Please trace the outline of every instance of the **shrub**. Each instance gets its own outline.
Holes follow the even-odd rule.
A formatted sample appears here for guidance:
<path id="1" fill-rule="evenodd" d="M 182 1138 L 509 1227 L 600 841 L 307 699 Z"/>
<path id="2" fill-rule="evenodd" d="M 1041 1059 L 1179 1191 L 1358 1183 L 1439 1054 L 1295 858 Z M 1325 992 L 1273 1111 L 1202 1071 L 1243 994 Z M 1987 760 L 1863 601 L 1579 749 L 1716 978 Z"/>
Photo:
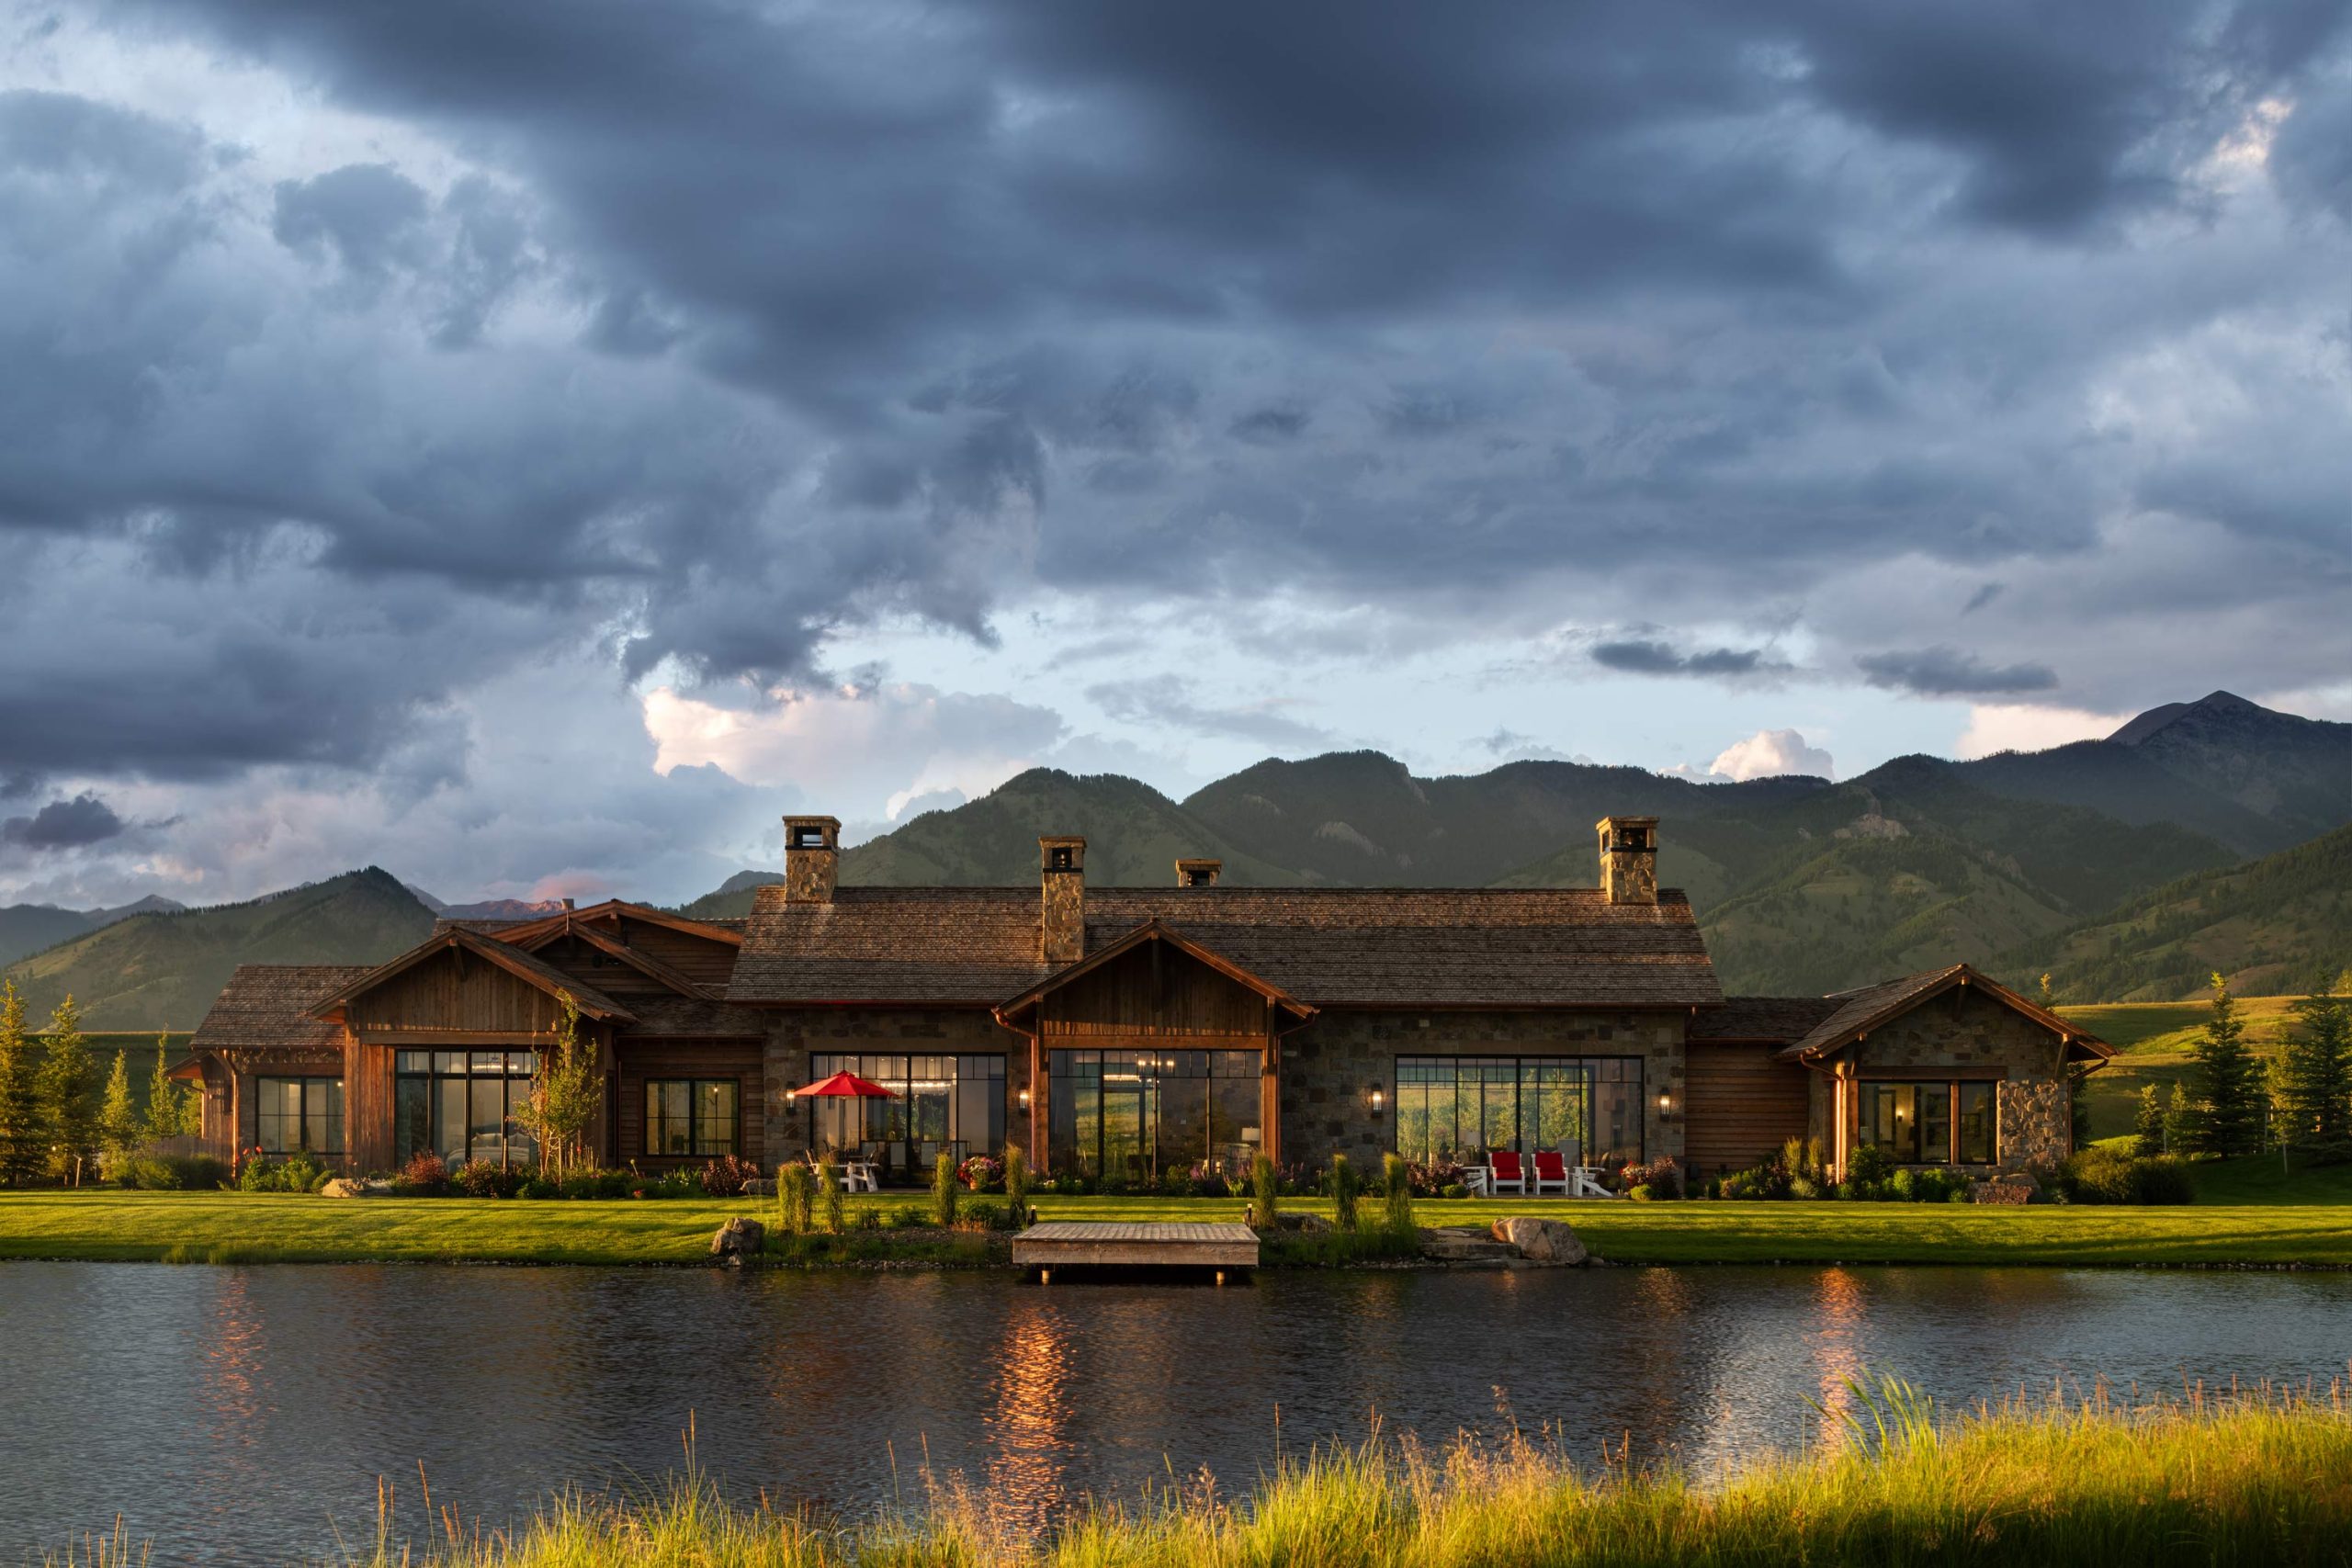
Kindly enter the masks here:
<path id="1" fill-rule="evenodd" d="M 1004 1168 L 999 1161 L 984 1153 L 969 1156 L 955 1168 L 956 1178 L 967 1190 L 975 1193 L 996 1190 L 1002 1180 Z"/>
<path id="2" fill-rule="evenodd" d="M 2193 1202 L 2193 1188 L 2183 1162 L 2170 1157 L 2138 1158 L 2112 1148 L 2096 1146 L 2078 1152 L 2062 1166 L 2054 1180 L 2058 1192 L 2068 1201 L 2087 1204 L 2168 1205 Z"/>
<path id="3" fill-rule="evenodd" d="M 890 1223 L 894 1227 L 905 1229 L 922 1228 L 930 1223 L 930 1213 L 920 1204 L 909 1202 L 899 1204 L 891 1212 Z"/>
<path id="4" fill-rule="evenodd" d="M 296 1153 L 284 1162 L 278 1173 L 281 1190 L 290 1192 L 310 1192 L 323 1185 L 330 1173 L 305 1153 Z"/>
<path id="5" fill-rule="evenodd" d="M 787 1235 L 806 1235 L 812 1226 L 815 1175 L 804 1162 L 795 1161 L 780 1166 L 777 1180 L 779 1205 L 779 1228 Z"/>
<path id="6" fill-rule="evenodd" d="M 1892 1161 L 1885 1152 L 1873 1145 L 1864 1144 L 1856 1147 L 1849 1158 L 1845 1177 L 1846 1184 L 1870 1190 L 1885 1181 L 1893 1172 Z"/>
<path id="7" fill-rule="evenodd" d="M 400 1195 L 416 1197 L 438 1197 L 446 1195 L 449 1187 L 449 1174 L 446 1164 L 437 1154 L 425 1150 L 412 1156 L 395 1181 L 395 1190 Z"/>
<path id="8" fill-rule="evenodd" d="M 933 1168 L 933 1218 L 940 1227 L 948 1228 L 955 1224 L 962 1187 L 957 1179 L 956 1161 L 944 1150 L 937 1156 Z"/>
<path id="9" fill-rule="evenodd" d="M 751 1183 L 761 1179 L 760 1168 L 751 1161 L 731 1154 L 712 1158 L 702 1168 L 699 1178 L 701 1190 L 709 1196 L 726 1198 L 741 1196 Z"/>
<path id="10" fill-rule="evenodd" d="M 1629 1191 L 1636 1186 L 1647 1186 L 1652 1199 L 1663 1201 L 1681 1198 L 1684 1194 L 1683 1173 L 1672 1156 L 1662 1156 L 1657 1160 L 1643 1164 L 1629 1164 L 1623 1168 L 1622 1177 Z"/>
<path id="11" fill-rule="evenodd" d="M 529 1168 L 505 1168 L 486 1160 L 476 1160 L 460 1167 L 452 1179 L 456 1188 L 464 1196 L 480 1199 L 505 1198 L 516 1192 L 530 1173 Z"/>
<path id="12" fill-rule="evenodd" d="M 961 1231 L 987 1232 L 1012 1228 L 1009 1207 L 999 1201 L 980 1200 L 964 1206 L 958 1220 L 953 1228 Z"/>
<path id="13" fill-rule="evenodd" d="M 228 1181 L 228 1168 L 226 1163 L 209 1156 L 167 1156 L 134 1157 L 129 1168 L 132 1186 L 146 1190 L 212 1190 Z"/>
<path id="14" fill-rule="evenodd" d="M 1412 1195 L 1426 1197 L 1439 1197 L 1449 1187 L 1467 1187 L 1465 1168 L 1458 1162 L 1447 1160 L 1408 1165 L 1408 1175 Z"/>
<path id="15" fill-rule="evenodd" d="M 1660 1194 L 1649 1183 L 1634 1183 L 1627 1189 L 1626 1195 L 1629 1200 L 1639 1202 L 1654 1201 Z"/>
<path id="16" fill-rule="evenodd" d="M 618 1200 L 630 1196 L 634 1186 L 634 1179 L 628 1171 L 608 1170 L 594 1173 L 591 1196 L 605 1200 Z"/>
<path id="17" fill-rule="evenodd" d="M 565 1172 L 556 1180 L 559 1195 L 563 1199 L 578 1201 L 594 1200 L 605 1195 L 605 1173 L 588 1169 L 572 1169 Z"/>
<path id="18" fill-rule="evenodd" d="M 1352 1230 L 1357 1224 L 1357 1205 L 1360 1185 L 1356 1171 L 1344 1154 L 1334 1154 L 1331 1160 L 1329 1187 L 1334 1207 L 1335 1224 L 1338 1228 Z"/>
<path id="19" fill-rule="evenodd" d="M 1158 1184 L 1159 1195 L 1172 1199 L 1188 1199 L 1195 1196 L 1195 1188 L 1193 1177 L 1188 1170 L 1172 1168 L 1162 1172 Z"/>
<path id="20" fill-rule="evenodd" d="M 1468 1198 L 1468 1188 L 1460 1184 L 1449 1184 L 1440 1190 L 1439 1196 L 1445 1199 L 1460 1201 Z"/>
<path id="21" fill-rule="evenodd" d="M 560 1183 L 535 1168 L 525 1179 L 517 1190 L 515 1196 L 525 1199 L 537 1200 L 557 1199 L 563 1194 Z"/>
<path id="22" fill-rule="evenodd" d="M 238 1175 L 237 1183 L 239 1190 L 249 1192 L 264 1192 L 281 1191 L 285 1190 L 281 1167 L 256 1154 L 245 1161 Z"/>
<path id="23" fill-rule="evenodd" d="M 1789 1179 L 1787 1196 L 1794 1200 L 1814 1201 L 1824 1197 L 1824 1190 L 1819 1182 L 1809 1177 L 1795 1177 Z"/>

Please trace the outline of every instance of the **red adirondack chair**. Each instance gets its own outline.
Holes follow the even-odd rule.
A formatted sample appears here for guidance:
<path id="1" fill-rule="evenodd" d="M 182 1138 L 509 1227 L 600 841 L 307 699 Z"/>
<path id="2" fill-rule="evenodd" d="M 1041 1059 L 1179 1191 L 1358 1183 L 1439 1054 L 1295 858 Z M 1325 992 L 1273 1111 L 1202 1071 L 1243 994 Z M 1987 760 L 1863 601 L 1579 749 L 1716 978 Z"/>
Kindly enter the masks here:
<path id="1" fill-rule="evenodd" d="M 1489 1193 L 1498 1193 L 1508 1189 L 1524 1196 L 1527 1191 L 1527 1176 L 1520 1156 L 1515 1150 L 1498 1149 L 1491 1152 L 1488 1182 Z"/>

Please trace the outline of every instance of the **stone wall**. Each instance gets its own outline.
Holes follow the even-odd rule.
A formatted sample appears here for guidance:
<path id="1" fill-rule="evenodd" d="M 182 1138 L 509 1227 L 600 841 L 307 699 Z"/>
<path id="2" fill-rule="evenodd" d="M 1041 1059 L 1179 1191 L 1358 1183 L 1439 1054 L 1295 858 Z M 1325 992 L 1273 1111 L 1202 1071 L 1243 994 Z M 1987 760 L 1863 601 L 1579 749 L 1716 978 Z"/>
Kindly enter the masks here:
<path id="1" fill-rule="evenodd" d="M 780 1010 L 770 1013 L 763 1060 L 763 1164 L 771 1167 L 799 1156 L 807 1149 L 806 1112 L 786 1104 L 786 1094 L 812 1080 L 811 1055 L 839 1053 L 1001 1054 L 1006 1057 L 1006 1136 L 1027 1145 L 1027 1120 L 1019 1098 L 1029 1086 L 1028 1038 L 997 1024 L 986 1010 L 978 1009 L 887 1009 L 845 1007 Z"/>
<path id="2" fill-rule="evenodd" d="M 1645 1148 L 1647 1157 L 1682 1156 L 1684 1013 L 1522 1010 L 1410 1011 L 1330 1010 L 1283 1041 L 1281 1070 L 1282 1149 L 1284 1165 L 1326 1164 L 1333 1153 L 1344 1153 L 1362 1168 L 1374 1168 L 1394 1145 L 1396 1062 L 1398 1055 L 1627 1055 L 1643 1057 Z M 1369 1108 L 1367 1089 L 1377 1082 L 1387 1095 L 1386 1105 L 1377 1115 Z M 1657 1101 L 1662 1090 L 1670 1096 L 1672 1109 L 1662 1115 Z"/>

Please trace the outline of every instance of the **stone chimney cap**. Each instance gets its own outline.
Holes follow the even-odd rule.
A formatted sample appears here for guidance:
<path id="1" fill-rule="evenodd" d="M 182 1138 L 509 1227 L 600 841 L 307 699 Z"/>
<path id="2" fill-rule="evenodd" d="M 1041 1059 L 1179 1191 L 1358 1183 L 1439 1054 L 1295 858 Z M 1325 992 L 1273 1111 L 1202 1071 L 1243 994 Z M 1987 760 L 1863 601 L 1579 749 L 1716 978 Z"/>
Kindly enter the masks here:
<path id="1" fill-rule="evenodd" d="M 1083 871 L 1086 838 L 1077 835 L 1040 835 L 1040 866 L 1046 871 Z"/>
<path id="2" fill-rule="evenodd" d="M 837 848 L 841 824 L 839 818 L 824 815 L 788 815 L 784 818 L 787 848 Z"/>
<path id="3" fill-rule="evenodd" d="M 1178 886 L 1216 886 L 1221 879 L 1222 861 L 1215 858 L 1178 858 L 1175 863 Z"/>

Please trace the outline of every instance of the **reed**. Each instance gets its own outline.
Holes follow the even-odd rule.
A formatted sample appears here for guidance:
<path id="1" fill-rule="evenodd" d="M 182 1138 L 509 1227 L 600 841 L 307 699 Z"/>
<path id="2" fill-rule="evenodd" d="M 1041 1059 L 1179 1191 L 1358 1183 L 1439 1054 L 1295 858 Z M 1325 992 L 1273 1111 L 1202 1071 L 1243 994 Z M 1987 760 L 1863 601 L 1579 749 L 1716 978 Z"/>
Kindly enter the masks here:
<path id="1" fill-rule="evenodd" d="M 1433 1447 L 1384 1438 L 1284 1460 L 1245 1497 L 1174 1490 L 1128 1505 L 1082 1506 L 1042 1540 L 1006 1521 L 986 1493 L 937 1483 L 920 1509 L 845 1524 L 729 1503 L 692 1472 L 663 1497 L 633 1503 L 568 1495 L 515 1532 L 486 1531 L 435 1515 L 430 1539 L 395 1540 L 388 1517 L 371 1550 L 342 1560 L 360 1568 L 569 1568 L 578 1563 L 713 1568 L 1219 1568 L 1290 1563 L 1300 1568 L 1462 1568 L 1499 1562 L 1553 1568 L 1754 1568 L 1794 1562 L 1897 1565 L 2343 1564 L 2352 1555 L 2352 1411 L 2342 1390 L 2125 1403 L 2104 1394 L 2014 1403 L 1951 1418 L 1900 1382 L 1849 1382 L 1804 1433 L 1808 1446 L 1717 1477 L 1626 1463 L 1622 1453 L 1581 1462 L 1546 1438 Z M 69 1554 L 51 1565 L 125 1562 L 118 1538 L 110 1558 Z"/>

